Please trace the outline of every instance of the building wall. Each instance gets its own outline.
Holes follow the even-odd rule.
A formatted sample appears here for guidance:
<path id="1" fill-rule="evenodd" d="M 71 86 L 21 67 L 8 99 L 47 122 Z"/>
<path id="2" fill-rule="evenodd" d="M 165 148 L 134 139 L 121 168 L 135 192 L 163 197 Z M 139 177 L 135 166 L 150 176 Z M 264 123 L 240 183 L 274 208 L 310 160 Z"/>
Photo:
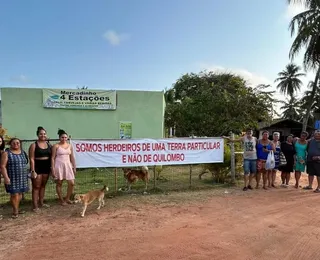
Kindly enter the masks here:
<path id="1" fill-rule="evenodd" d="M 74 138 L 108 138 L 119 139 L 119 121 L 132 121 L 132 138 L 162 138 L 164 135 L 164 111 L 165 107 L 164 94 L 162 91 L 117 91 L 117 108 L 115 111 L 97 110 L 79 110 L 53 109 L 43 108 L 42 103 L 42 89 L 12 88 L 2 88 L 1 93 L 2 105 L 1 103 L 2 115 L 2 121 L 3 127 L 7 129 L 10 136 L 16 136 L 22 139 L 32 139 L 36 137 L 35 134 L 37 126 L 42 126 L 47 130 L 49 138 L 56 138 L 58 128 L 63 129 Z"/>

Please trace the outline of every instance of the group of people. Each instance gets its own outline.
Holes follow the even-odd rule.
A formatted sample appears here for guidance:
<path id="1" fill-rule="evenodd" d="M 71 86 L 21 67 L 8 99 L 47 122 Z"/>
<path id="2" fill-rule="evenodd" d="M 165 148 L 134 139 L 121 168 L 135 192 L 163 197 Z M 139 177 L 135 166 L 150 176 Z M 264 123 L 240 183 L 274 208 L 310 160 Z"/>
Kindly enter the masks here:
<path id="1" fill-rule="evenodd" d="M 309 184 L 302 189 L 312 190 L 314 178 L 316 175 L 318 184 L 314 192 L 320 193 L 320 130 L 316 130 L 313 137 L 308 140 L 308 132 L 302 132 L 299 138 L 292 135 L 289 135 L 284 142 L 280 143 L 280 132 L 274 132 L 272 136 L 272 140 L 269 139 L 269 131 L 263 131 L 261 140 L 254 137 L 252 129 L 248 129 L 243 137 L 232 140 L 228 137 L 224 137 L 233 142 L 242 142 L 244 147 L 243 151 L 244 181 L 244 191 L 253 189 L 252 184 L 253 179 L 256 178 L 256 188 L 259 189 L 261 177 L 263 181 L 263 189 L 275 188 L 276 175 L 279 170 L 281 173 L 281 178 L 282 182 L 281 187 L 288 187 L 292 171 L 295 175 L 295 188 L 299 188 L 299 182 L 301 177 L 301 173 L 307 171 Z M 268 156 L 272 151 L 274 155 L 274 167 L 272 168 L 266 167 Z M 281 157 L 285 157 L 284 162 L 281 163 Z"/>
<path id="2" fill-rule="evenodd" d="M 0 137 L 1 171 L 4 181 L 6 192 L 10 194 L 10 201 L 13 209 L 12 218 L 16 218 L 24 212 L 19 210 L 20 202 L 22 198 L 22 194 L 29 190 L 28 183 L 29 174 L 32 181 L 32 195 L 33 211 L 37 212 L 42 207 L 50 207 L 44 203 L 46 185 L 50 175 L 56 180 L 56 191 L 61 205 L 72 204 L 70 198 L 73 192 L 76 167 L 72 146 L 68 142 L 68 135 L 64 130 L 58 129 L 59 143 L 51 145 L 48 140 L 46 130 L 42 127 L 38 127 L 36 132 L 38 140 L 30 145 L 28 156 L 21 146 L 21 141 L 17 138 L 12 138 L 9 142 L 9 148 L 5 149 L 5 143 L 3 137 Z M 308 139 L 308 132 L 302 132 L 299 138 L 289 135 L 285 142 L 279 143 L 280 133 L 274 132 L 270 141 L 268 131 L 263 131 L 261 140 L 254 137 L 252 129 L 248 129 L 243 137 L 232 140 L 228 137 L 224 137 L 233 142 L 242 142 L 244 149 L 243 153 L 244 163 L 244 191 L 253 189 L 252 180 L 256 178 L 256 189 L 260 187 L 261 176 L 262 177 L 263 189 L 274 188 L 277 171 L 281 172 L 282 187 L 288 187 L 292 171 L 295 173 L 295 188 L 299 188 L 299 182 L 302 172 L 307 171 L 308 175 L 309 184 L 303 188 L 311 191 L 315 175 L 317 178 L 318 185 L 314 192 L 320 193 L 320 130 L 315 131 L 313 138 Z M 270 169 L 266 167 L 268 156 L 272 151 L 274 155 L 274 167 Z M 67 193 L 65 197 L 62 196 L 62 184 L 65 179 L 68 183 Z M 280 163 L 281 156 L 285 156 L 285 163 Z M 29 163 L 30 169 L 26 168 Z"/>
<path id="3" fill-rule="evenodd" d="M 50 207 L 44 203 L 45 191 L 46 185 L 50 175 L 56 180 L 56 191 L 61 205 L 71 204 L 70 198 L 73 192 L 76 167 L 72 146 L 68 142 L 68 135 L 64 130 L 58 129 L 59 143 L 51 145 L 48 140 L 46 130 L 42 127 L 38 127 L 36 133 L 38 140 L 30 145 L 28 154 L 21 148 L 21 141 L 17 138 L 12 138 L 9 142 L 9 147 L 5 150 L 5 143 L 3 137 L 0 137 L 1 171 L 4 181 L 6 192 L 10 194 L 10 200 L 12 207 L 12 218 L 16 218 L 25 212 L 19 210 L 20 202 L 23 194 L 29 190 L 28 177 L 30 177 L 32 182 L 32 195 L 33 211 L 38 212 L 41 207 Z M 68 183 L 67 193 L 65 197 L 62 196 L 62 184 L 65 179 Z M 29 169 L 27 166 L 29 163 Z"/>

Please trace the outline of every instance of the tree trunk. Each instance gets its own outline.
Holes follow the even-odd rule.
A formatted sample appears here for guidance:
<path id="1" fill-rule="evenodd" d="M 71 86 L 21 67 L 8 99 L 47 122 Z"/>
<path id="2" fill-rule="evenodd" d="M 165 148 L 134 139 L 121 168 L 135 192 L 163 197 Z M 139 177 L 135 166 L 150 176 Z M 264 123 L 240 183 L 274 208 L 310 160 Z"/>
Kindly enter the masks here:
<path id="1" fill-rule="evenodd" d="M 310 114 L 314 100 L 316 92 L 317 86 L 318 88 L 318 83 L 320 75 L 320 67 L 319 67 L 316 74 L 314 82 L 312 89 L 310 101 L 310 104 L 308 104 L 308 108 L 307 109 L 306 114 L 303 120 L 303 126 L 302 131 L 306 131 Z"/>

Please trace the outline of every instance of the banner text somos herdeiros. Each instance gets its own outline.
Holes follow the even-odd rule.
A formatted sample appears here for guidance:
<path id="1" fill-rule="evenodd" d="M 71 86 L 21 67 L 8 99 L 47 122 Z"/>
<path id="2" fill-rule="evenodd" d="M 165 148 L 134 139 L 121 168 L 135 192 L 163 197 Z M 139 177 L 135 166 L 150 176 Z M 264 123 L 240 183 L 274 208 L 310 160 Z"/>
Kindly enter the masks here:
<path id="1" fill-rule="evenodd" d="M 223 140 L 218 138 L 212 138 L 210 139 L 163 139 L 155 140 L 151 139 L 135 140 L 106 140 L 96 141 L 72 140 L 76 158 L 78 158 L 80 163 L 85 161 L 90 158 L 93 159 L 109 161 L 112 164 L 119 166 L 145 164 L 143 165 L 172 164 L 182 164 L 219 162 L 223 162 Z"/>

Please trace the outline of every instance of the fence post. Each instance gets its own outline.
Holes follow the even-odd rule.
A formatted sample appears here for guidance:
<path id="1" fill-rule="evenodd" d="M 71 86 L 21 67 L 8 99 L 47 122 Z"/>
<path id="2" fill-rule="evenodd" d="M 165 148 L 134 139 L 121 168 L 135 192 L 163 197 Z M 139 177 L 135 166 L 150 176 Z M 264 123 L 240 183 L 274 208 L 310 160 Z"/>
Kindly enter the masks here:
<path id="1" fill-rule="evenodd" d="M 190 167 L 189 172 L 189 188 L 193 187 L 192 186 L 192 165 L 188 166 Z"/>
<path id="2" fill-rule="evenodd" d="M 235 165 L 235 148 L 233 140 L 234 142 L 234 133 L 230 132 L 230 137 L 231 143 L 230 141 L 231 153 L 231 181 L 233 185 L 235 182 L 235 170 L 236 172 Z"/>
<path id="3" fill-rule="evenodd" d="M 153 169 L 154 175 L 154 179 L 153 188 L 156 189 L 156 166 L 154 166 Z"/>
<path id="4" fill-rule="evenodd" d="M 189 188 L 193 187 L 192 186 L 192 165 L 189 165 Z M 191 138 L 194 139 L 194 134 L 192 134 Z"/>
<path id="5" fill-rule="evenodd" d="M 115 168 L 114 171 L 114 179 L 115 177 L 114 181 L 115 193 L 119 192 L 118 191 L 118 187 L 117 176 L 117 168 Z"/>

